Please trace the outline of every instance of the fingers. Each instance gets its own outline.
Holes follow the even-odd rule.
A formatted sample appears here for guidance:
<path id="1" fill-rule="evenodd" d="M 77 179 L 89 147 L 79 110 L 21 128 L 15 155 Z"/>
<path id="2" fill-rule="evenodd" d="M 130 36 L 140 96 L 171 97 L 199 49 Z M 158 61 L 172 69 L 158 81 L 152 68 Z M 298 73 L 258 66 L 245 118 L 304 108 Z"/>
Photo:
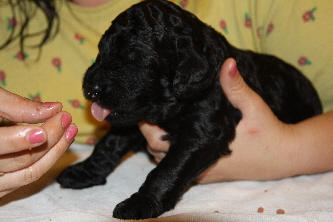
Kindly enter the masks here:
<path id="1" fill-rule="evenodd" d="M 157 149 L 152 149 L 148 144 L 147 149 L 147 151 L 152 155 L 157 163 L 158 163 L 165 157 L 166 153 L 166 152 L 155 150 Z"/>
<path id="2" fill-rule="evenodd" d="M 260 96 L 256 93 L 247 85 L 237 69 L 237 65 L 235 59 L 229 58 L 223 63 L 222 68 L 220 74 L 220 83 L 225 94 L 233 106 L 237 108 L 245 115 L 246 115 L 248 111 L 252 111 L 258 108 L 257 103 L 264 103 Z"/>
<path id="3" fill-rule="evenodd" d="M 7 119 L 19 123 L 40 123 L 45 121 L 57 113 L 61 111 L 62 107 L 61 103 L 55 102 L 57 103 L 42 103 L 35 101 L 30 100 L 12 93 L 0 87 L 0 118 Z"/>
<path id="4" fill-rule="evenodd" d="M 163 135 L 166 135 L 167 133 L 159 127 L 157 125 L 149 123 L 149 122 L 144 121 L 139 123 L 139 128 L 146 139 L 147 139 L 149 147 L 150 147 L 155 150 L 161 152 L 167 152 L 169 148 L 169 142 L 167 141 L 162 140 Z"/>
<path id="5" fill-rule="evenodd" d="M 143 121 L 139 123 L 139 128 L 146 139 L 148 143 L 147 148 L 148 152 L 152 155 L 153 155 L 156 161 L 158 162 L 162 159 L 163 159 L 165 155 L 169 148 L 169 142 L 167 141 L 162 140 L 163 135 L 164 135 L 168 134 L 166 132 L 156 125 L 145 121 Z"/>
<path id="6" fill-rule="evenodd" d="M 16 126 L 4 127 L 0 127 L 0 139 L 1 143 L 0 148 L 0 155 L 11 153 L 15 153 L 24 150 L 28 150 L 32 148 L 40 145 L 46 141 L 47 134 L 43 127 L 31 125 L 14 125 Z"/>
<path id="7" fill-rule="evenodd" d="M 7 140 L 8 147 L 2 149 L 9 151 L 11 146 L 15 148 L 12 152 L 0 156 L 0 172 L 12 172 L 26 167 L 30 165 L 35 162 L 48 152 L 61 138 L 65 133 L 66 130 L 70 130 L 71 117 L 68 113 L 62 112 L 57 114 L 53 117 L 45 122 L 42 126 L 37 128 L 42 130 L 42 139 L 38 138 L 41 135 L 37 135 L 37 140 L 40 139 L 41 145 L 32 144 L 31 136 L 36 130 L 24 130 L 29 132 L 20 139 L 20 134 L 14 135 Z M 20 127 L 15 127 L 14 131 L 15 130 Z M 28 127 L 33 127 L 31 126 L 25 126 Z"/>
<path id="8" fill-rule="evenodd" d="M 72 123 L 67 129 L 67 131 L 61 136 L 60 140 L 55 143 L 52 147 L 52 149 L 49 149 L 40 159 L 29 166 L 21 170 L 9 173 L 7 173 L 0 177 L 0 197 L 20 187 L 28 184 L 37 180 L 51 168 L 55 163 L 63 154 L 67 149 L 73 141 L 74 137 L 77 132 L 77 127 Z"/>

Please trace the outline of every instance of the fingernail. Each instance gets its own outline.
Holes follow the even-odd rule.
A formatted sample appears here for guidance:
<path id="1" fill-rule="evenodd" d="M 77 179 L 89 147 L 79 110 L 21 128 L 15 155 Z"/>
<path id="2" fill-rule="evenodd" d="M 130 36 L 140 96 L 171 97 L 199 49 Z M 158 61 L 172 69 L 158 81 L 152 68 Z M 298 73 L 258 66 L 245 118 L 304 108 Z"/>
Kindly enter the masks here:
<path id="1" fill-rule="evenodd" d="M 66 134 L 66 138 L 67 142 L 72 142 L 74 139 L 78 131 L 78 128 L 74 125 L 72 125 L 67 129 Z"/>
<path id="2" fill-rule="evenodd" d="M 68 114 L 64 114 L 62 117 L 62 125 L 64 129 L 68 128 L 72 120 L 71 116 Z"/>
<path id="3" fill-rule="evenodd" d="M 36 130 L 34 131 L 33 131 L 30 133 L 28 139 L 29 137 L 29 141 L 31 144 L 35 144 L 44 142 L 45 140 L 42 130 Z"/>
<path id="4" fill-rule="evenodd" d="M 41 103 L 41 104 L 38 108 L 38 109 L 44 107 L 48 110 L 50 110 L 55 114 L 61 111 L 62 107 L 61 105 L 60 107 L 55 105 L 59 103 L 60 102 L 43 102 L 45 103 Z"/>
<path id="5" fill-rule="evenodd" d="M 238 73 L 237 64 L 234 64 L 231 68 L 230 72 L 229 70 L 229 75 L 233 77 L 235 77 Z"/>
<path id="6" fill-rule="evenodd" d="M 58 103 L 56 102 L 45 102 L 41 104 L 41 106 L 48 107 L 53 106 Z"/>

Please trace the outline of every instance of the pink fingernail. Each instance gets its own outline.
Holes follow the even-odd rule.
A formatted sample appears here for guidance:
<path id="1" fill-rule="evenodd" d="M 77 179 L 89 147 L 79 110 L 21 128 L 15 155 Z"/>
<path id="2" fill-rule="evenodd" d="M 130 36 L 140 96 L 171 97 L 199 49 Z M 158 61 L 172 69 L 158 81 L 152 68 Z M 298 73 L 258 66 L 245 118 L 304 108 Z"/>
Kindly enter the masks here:
<path id="1" fill-rule="evenodd" d="M 65 130 L 67 127 L 69 127 L 70 124 L 72 120 L 72 117 L 68 114 L 64 114 L 62 117 L 62 125 Z"/>
<path id="2" fill-rule="evenodd" d="M 74 139 L 78 131 L 78 128 L 74 125 L 72 125 L 67 129 L 66 134 L 66 139 L 68 142 L 72 142 Z"/>
<path id="3" fill-rule="evenodd" d="M 233 68 L 232 66 L 230 72 L 229 70 L 229 75 L 233 77 L 235 77 L 238 73 L 237 64 L 235 64 L 234 66 L 233 64 Z"/>
<path id="4" fill-rule="evenodd" d="M 29 141 L 31 144 L 35 144 L 44 142 L 45 140 L 42 130 L 34 130 L 36 131 L 32 131 L 29 135 Z"/>

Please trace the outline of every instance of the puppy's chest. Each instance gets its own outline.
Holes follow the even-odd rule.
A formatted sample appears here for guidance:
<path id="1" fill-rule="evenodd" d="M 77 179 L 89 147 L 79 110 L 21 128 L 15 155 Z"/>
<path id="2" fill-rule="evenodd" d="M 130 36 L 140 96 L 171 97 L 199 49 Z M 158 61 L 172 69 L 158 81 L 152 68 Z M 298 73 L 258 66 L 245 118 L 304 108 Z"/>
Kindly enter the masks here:
<path id="1" fill-rule="evenodd" d="M 171 134 L 175 133 L 175 134 L 184 132 L 185 131 L 190 131 L 194 128 L 200 126 L 204 126 L 214 121 L 221 122 L 221 120 L 229 117 L 225 116 L 230 114 L 230 112 L 225 112 L 225 108 L 229 106 L 226 100 L 224 100 L 219 96 L 215 96 L 215 99 L 210 98 L 206 98 L 201 101 L 197 101 L 189 103 L 182 108 L 175 116 L 165 121 L 156 124 L 163 129 Z M 233 118 L 230 115 L 229 118 Z"/>

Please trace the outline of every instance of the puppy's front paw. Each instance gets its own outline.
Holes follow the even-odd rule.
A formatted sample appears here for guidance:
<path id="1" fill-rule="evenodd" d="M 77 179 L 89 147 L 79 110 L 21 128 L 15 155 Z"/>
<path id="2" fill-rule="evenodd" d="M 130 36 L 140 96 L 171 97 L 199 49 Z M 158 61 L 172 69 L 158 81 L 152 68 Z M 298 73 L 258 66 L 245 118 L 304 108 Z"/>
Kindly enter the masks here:
<path id="1" fill-rule="evenodd" d="M 141 219 L 154 218 L 158 216 L 163 213 L 163 209 L 161 203 L 159 203 L 150 198 L 139 193 L 135 193 L 129 198 L 122 202 L 117 205 L 113 212 L 113 217 L 121 219 Z"/>
<path id="2" fill-rule="evenodd" d="M 81 189 L 91 187 L 97 185 L 101 185 L 106 183 L 106 179 L 102 176 L 97 173 L 84 168 L 82 163 L 80 163 L 69 167 L 62 172 L 57 179 L 57 182 L 64 188 Z"/>

